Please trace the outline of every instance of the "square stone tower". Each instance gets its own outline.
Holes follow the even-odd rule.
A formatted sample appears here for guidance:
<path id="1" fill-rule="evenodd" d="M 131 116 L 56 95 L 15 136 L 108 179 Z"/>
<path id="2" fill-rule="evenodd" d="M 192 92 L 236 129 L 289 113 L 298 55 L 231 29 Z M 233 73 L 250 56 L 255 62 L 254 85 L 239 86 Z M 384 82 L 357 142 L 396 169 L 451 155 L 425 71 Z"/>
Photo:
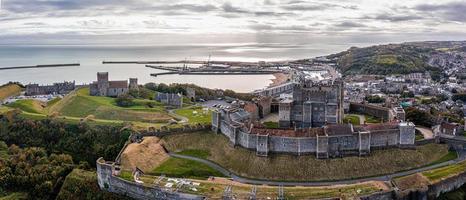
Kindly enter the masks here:
<path id="1" fill-rule="evenodd" d="M 136 78 L 130 78 L 129 81 L 129 89 L 132 90 L 139 90 L 138 83 L 138 79 Z"/>
<path id="2" fill-rule="evenodd" d="M 107 92 L 109 87 L 109 83 L 108 72 L 98 72 L 97 75 L 97 87 L 99 92 L 99 96 L 107 96 Z"/>

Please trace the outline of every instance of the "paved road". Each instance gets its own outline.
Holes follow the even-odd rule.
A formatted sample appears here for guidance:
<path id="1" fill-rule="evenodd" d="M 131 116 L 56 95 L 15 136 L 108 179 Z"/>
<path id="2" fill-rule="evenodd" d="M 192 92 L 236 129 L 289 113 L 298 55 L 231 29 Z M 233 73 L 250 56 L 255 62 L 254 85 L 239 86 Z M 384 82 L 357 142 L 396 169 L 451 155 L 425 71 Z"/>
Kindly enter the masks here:
<path id="1" fill-rule="evenodd" d="M 457 163 L 466 159 L 466 151 L 463 149 L 458 149 L 459 156 L 456 160 L 452 160 L 445 162 L 429 166 L 401 172 L 398 172 L 393 174 L 373 177 L 353 179 L 347 180 L 325 181 L 283 181 L 261 180 L 247 178 L 239 176 L 233 173 L 219 165 L 211 161 L 191 156 L 175 154 L 176 153 L 168 153 L 171 157 L 182 158 L 187 159 L 203 163 L 217 170 L 226 176 L 231 177 L 235 181 L 242 183 L 250 184 L 263 185 L 272 185 L 295 186 L 325 186 L 339 184 L 351 184 L 363 182 L 368 181 L 388 181 L 392 179 L 392 178 L 404 176 L 436 168 L 448 165 Z"/>
<path id="2" fill-rule="evenodd" d="M 423 135 L 425 139 L 429 139 L 433 138 L 433 132 L 430 128 L 422 127 L 416 127 L 416 131 L 417 130 Z"/>

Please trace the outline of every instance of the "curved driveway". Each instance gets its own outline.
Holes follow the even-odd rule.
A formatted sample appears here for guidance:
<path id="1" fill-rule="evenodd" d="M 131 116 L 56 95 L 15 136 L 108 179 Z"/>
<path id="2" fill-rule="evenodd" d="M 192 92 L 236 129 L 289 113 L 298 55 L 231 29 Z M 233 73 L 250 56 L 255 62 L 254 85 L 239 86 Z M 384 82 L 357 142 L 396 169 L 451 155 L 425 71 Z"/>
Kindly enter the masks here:
<path id="1" fill-rule="evenodd" d="M 203 163 L 217 170 L 226 176 L 231 178 L 235 181 L 242 183 L 260 185 L 272 185 L 295 186 L 325 186 L 339 184 L 351 184 L 363 182 L 368 181 L 388 181 L 396 177 L 404 176 L 436 168 L 448 165 L 457 163 L 461 161 L 466 160 L 466 151 L 463 149 L 456 149 L 459 155 L 457 159 L 437 164 L 419 168 L 400 172 L 395 173 L 387 175 L 378 176 L 363 178 L 343 180 L 327 181 L 281 181 L 265 180 L 253 179 L 240 176 L 233 173 L 219 165 L 211 161 L 191 156 L 186 155 L 182 155 L 174 153 L 168 153 L 171 157 L 187 159 Z"/>

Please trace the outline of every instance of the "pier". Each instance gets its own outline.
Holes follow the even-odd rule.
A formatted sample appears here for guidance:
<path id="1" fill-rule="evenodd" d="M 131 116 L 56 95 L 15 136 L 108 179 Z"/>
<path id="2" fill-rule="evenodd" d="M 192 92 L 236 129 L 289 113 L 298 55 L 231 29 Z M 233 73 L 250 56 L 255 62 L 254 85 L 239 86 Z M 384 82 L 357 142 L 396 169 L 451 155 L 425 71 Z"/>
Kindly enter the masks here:
<path id="1" fill-rule="evenodd" d="M 80 66 L 80 63 L 72 63 L 70 64 L 55 64 L 41 65 L 25 66 L 7 67 L 0 68 L 0 70 L 5 70 L 22 69 L 39 68 L 50 68 L 61 67 L 65 67 Z"/>
<path id="2" fill-rule="evenodd" d="M 199 68 L 177 67 L 156 66 L 152 65 L 146 65 L 146 67 L 162 70 L 168 71 L 170 72 L 152 73 L 151 76 L 156 76 L 173 74 L 186 75 L 244 75 L 267 74 L 271 74 L 283 72 L 280 70 L 261 69 L 254 67 L 247 67 L 233 68 L 229 67 L 225 68 L 215 68 L 209 67 Z"/>

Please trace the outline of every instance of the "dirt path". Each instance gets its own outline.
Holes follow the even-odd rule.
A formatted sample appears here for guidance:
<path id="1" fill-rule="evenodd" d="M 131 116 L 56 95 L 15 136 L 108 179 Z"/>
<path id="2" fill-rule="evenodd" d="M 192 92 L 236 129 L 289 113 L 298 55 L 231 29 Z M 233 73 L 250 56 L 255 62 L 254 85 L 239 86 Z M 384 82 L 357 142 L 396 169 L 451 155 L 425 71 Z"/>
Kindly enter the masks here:
<path id="1" fill-rule="evenodd" d="M 416 131 L 417 130 L 423 135 L 425 139 L 429 139 L 433 138 L 433 133 L 431 129 L 424 127 L 416 127 Z"/>

